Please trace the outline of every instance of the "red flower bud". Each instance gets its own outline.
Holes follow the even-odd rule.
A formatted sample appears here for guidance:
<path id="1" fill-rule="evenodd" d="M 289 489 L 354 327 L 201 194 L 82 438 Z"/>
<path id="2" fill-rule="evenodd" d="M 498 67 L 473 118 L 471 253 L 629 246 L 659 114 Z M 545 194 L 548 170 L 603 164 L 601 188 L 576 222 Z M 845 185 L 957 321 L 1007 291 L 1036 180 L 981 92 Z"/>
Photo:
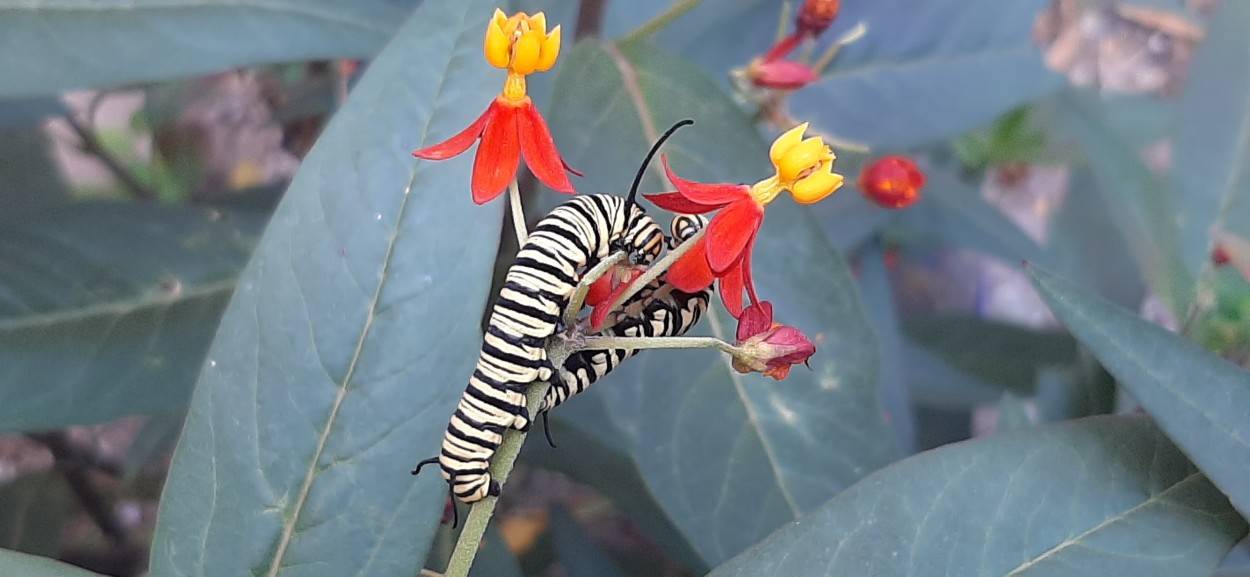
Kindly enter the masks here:
<path id="1" fill-rule="evenodd" d="M 925 177 L 912 159 L 904 156 L 887 156 L 876 161 L 865 168 L 860 175 L 858 186 L 866 198 L 880 206 L 897 209 L 907 207 L 921 198 L 921 189 L 925 183 Z"/>
<path id="2" fill-rule="evenodd" d="M 1216 245 L 1211 254 L 1211 262 L 1217 267 L 1222 267 L 1231 263 L 1232 259 L 1231 255 L 1225 247 L 1221 245 Z"/>
<path id="3" fill-rule="evenodd" d="M 830 26 L 838 14 L 840 7 L 840 0 L 806 0 L 796 16 L 796 31 L 801 34 L 817 36 Z"/>
<path id="4" fill-rule="evenodd" d="M 766 88 L 785 90 L 796 90 L 816 81 L 820 80 L 820 76 L 805 64 L 786 60 L 758 60 L 750 64 L 747 70 L 748 77 L 755 86 Z"/>
<path id="5" fill-rule="evenodd" d="M 758 372 L 777 380 L 785 379 L 793 365 L 806 362 L 815 352 L 815 345 L 796 328 L 774 323 L 771 303 L 765 301 L 746 308 L 740 318 L 737 333 L 738 340 L 735 344 L 743 353 L 734 357 L 732 364 L 734 369 L 742 373 Z"/>

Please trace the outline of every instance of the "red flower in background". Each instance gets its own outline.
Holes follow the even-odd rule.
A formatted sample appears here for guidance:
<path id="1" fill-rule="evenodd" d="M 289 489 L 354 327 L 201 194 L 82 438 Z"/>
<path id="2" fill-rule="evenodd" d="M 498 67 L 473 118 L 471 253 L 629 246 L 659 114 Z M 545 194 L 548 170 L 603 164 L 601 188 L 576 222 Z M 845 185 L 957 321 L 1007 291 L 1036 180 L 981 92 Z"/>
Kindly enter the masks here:
<path id="1" fill-rule="evenodd" d="M 815 352 L 815 345 L 798 329 L 773 322 L 773 307 L 769 301 L 753 304 L 743 311 L 738 323 L 735 346 L 743 352 L 739 355 L 735 355 L 732 364 L 735 370 L 742 373 L 759 372 L 778 381 L 786 378 L 792 366 L 801 363 L 806 363 Z"/>
<path id="2" fill-rule="evenodd" d="M 545 121 L 526 93 L 526 75 L 549 70 L 555 63 L 559 53 L 561 38 L 559 25 L 547 33 L 545 17 L 541 12 L 529 16 L 521 11 L 509 18 L 497 9 L 488 27 L 484 45 L 485 58 L 494 66 L 509 70 L 504 90 L 472 125 L 444 142 L 412 152 L 415 157 L 431 160 L 442 160 L 459 155 L 480 139 L 472 173 L 471 188 L 474 202 L 482 204 L 496 198 L 514 178 L 522 156 L 535 176 L 553 190 L 571 194 L 575 191 L 565 171 L 581 175 L 566 164 L 559 153 Z"/>
<path id="3" fill-rule="evenodd" d="M 818 36 L 826 30 L 837 17 L 840 7 L 840 0 L 806 0 L 796 16 L 796 35 L 814 37 Z"/>
<path id="4" fill-rule="evenodd" d="M 925 176 L 913 160 L 905 156 L 887 156 L 876 161 L 866 167 L 861 173 L 857 186 L 867 199 L 883 207 L 896 209 L 908 207 L 920 199 L 922 189 L 925 183 Z"/>

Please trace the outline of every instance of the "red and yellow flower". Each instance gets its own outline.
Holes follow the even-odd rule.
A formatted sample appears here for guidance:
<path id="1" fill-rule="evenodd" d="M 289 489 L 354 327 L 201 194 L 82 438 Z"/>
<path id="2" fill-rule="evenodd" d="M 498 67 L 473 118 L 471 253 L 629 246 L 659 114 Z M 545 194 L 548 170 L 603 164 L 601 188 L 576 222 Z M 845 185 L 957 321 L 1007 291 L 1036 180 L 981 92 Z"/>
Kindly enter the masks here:
<path id="1" fill-rule="evenodd" d="M 545 16 L 541 11 L 530 16 L 521 11 L 509 17 L 497 9 L 488 25 L 484 45 L 485 57 L 491 65 L 509 71 L 503 91 L 477 120 L 467 128 L 444 142 L 414 151 L 413 155 L 421 159 L 442 160 L 464 153 L 475 141 L 480 140 L 473 167 L 471 187 L 474 202 L 481 204 L 497 198 L 514 178 L 522 156 L 535 177 L 554 190 L 570 194 L 575 192 L 566 172 L 581 175 L 566 165 L 559 153 L 545 121 L 526 93 L 526 75 L 549 70 L 556 63 L 561 43 L 560 25 L 547 31 Z"/>
<path id="2" fill-rule="evenodd" d="M 741 373 L 759 372 L 778 381 L 786 378 L 792 366 L 801 363 L 806 363 L 815 352 L 815 345 L 799 329 L 774 322 L 771 302 L 754 303 L 743 311 L 738 324 L 735 345 L 741 353 L 735 353 L 732 363 L 733 368 Z"/>
<path id="3" fill-rule="evenodd" d="M 922 189 L 925 183 L 925 176 L 912 159 L 905 156 L 887 156 L 876 161 L 866 167 L 861 173 L 857 185 L 867 199 L 883 207 L 897 209 L 904 208 L 913 204 L 920 199 Z"/>
<path id="4" fill-rule="evenodd" d="M 843 176 L 832 172 L 835 155 L 820 137 L 802 138 L 808 126 L 806 122 L 782 134 L 771 146 L 770 157 L 775 169 L 774 175 L 753 185 L 705 184 L 684 180 L 674 174 L 664 159 L 665 170 L 678 191 L 646 196 L 659 207 L 676 213 L 701 214 L 720 210 L 709 222 L 705 236 L 668 271 L 667 280 L 681 291 L 690 292 L 702 290 L 718 279 L 721 298 L 729 312 L 736 318 L 742 314 L 744 289 L 752 303 L 759 303 L 751 272 L 751 253 L 767 205 L 786 190 L 801 204 L 815 203 L 836 191 L 843 183 Z"/>

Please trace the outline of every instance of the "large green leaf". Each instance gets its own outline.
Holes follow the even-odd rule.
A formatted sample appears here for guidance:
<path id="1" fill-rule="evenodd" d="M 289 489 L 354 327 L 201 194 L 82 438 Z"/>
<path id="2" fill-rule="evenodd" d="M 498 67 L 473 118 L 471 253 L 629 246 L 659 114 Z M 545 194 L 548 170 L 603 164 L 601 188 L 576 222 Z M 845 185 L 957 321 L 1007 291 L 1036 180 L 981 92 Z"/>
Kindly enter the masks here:
<path id="1" fill-rule="evenodd" d="M 1145 294 L 1144 279 L 1123 236 L 1116 227 L 1106 225 L 1115 219 L 1104 196 L 1100 194 L 1094 175 L 1088 168 L 1072 171 L 1063 205 L 1059 212 L 1050 222 L 1049 242 L 1053 249 L 1060 271 L 1082 280 L 1084 285 L 1115 303 L 1132 308 L 1139 306 Z"/>
<path id="2" fill-rule="evenodd" d="M 837 576 L 851 575 L 898 576 L 943 575 L 1009 576 L 1046 575 L 1116 577 L 1206 577 L 1245 531 L 1245 524 L 1215 487 L 1144 417 L 1099 417 L 1057 425 L 1016 431 L 947 446 L 908 459 L 866 478 L 810 515 L 779 530 L 762 543 L 710 573 L 714 577 L 772 575 Z"/>
<path id="3" fill-rule="evenodd" d="M 61 177 L 60 170 L 51 153 L 51 141 L 39 126 L 28 126 L 23 128 L 0 128 L 0 204 L 0 223 L 24 220 L 53 208 L 67 203 L 70 199 L 70 191 Z"/>
<path id="4" fill-rule="evenodd" d="M 191 4 L 177 0 L 57 0 L 50 2 L 29 2 L 22 0 L 0 0 L 0 79 L 0 96 L 25 96 L 57 92 L 68 89 L 107 86 L 208 73 L 262 63 L 330 58 L 366 58 L 376 53 L 414 5 L 415 0 L 362 0 L 346 3 L 329 0 L 276 0 L 208 1 Z"/>
<path id="5" fill-rule="evenodd" d="M 1250 2 L 1223 2 L 1210 19 L 1206 38 L 1193 59 L 1177 114 L 1173 152 L 1173 181 L 1183 259 L 1190 273 L 1196 277 L 1209 260 L 1212 230 L 1223 230 L 1250 238 L 1250 45 L 1244 41 L 1250 26 Z"/>
<path id="6" fill-rule="evenodd" d="M 0 128 L 25 127 L 37 124 L 47 117 L 61 115 L 67 112 L 66 107 L 59 99 L 51 97 L 31 97 L 33 98 L 0 99 Z"/>
<path id="7" fill-rule="evenodd" d="M 893 288 L 886 263 L 886 253 L 880 243 L 874 243 L 863 255 L 859 264 L 858 287 L 865 311 L 881 344 L 881 361 L 878 395 L 880 405 L 897 438 L 903 454 L 914 453 L 915 435 L 914 416 L 904 371 L 903 344 L 898 315 L 895 305 Z"/>
<path id="8" fill-rule="evenodd" d="M 1060 331 L 1036 331 L 1002 322 L 962 315 L 936 313 L 909 317 L 902 322 L 903 332 L 913 341 L 940 356 L 955 368 L 1018 393 L 1031 393 L 1039 371 L 1047 366 L 1071 364 L 1077 359 L 1077 344 L 1070 336 Z"/>
<path id="9" fill-rule="evenodd" d="M 412 576 L 419 568 L 443 508 L 447 487 L 436 471 L 413 480 L 407 472 L 418 459 L 433 455 L 480 347 L 478 320 L 485 305 L 504 203 L 474 206 L 468 194 L 470 156 L 439 163 L 414 161 L 411 150 L 455 133 L 470 123 L 500 88 L 501 75 L 480 60 L 481 31 L 491 12 L 487 1 L 431 0 L 423 4 L 371 66 L 303 164 L 277 210 L 227 310 L 198 383 L 162 500 L 152 557 L 154 575 L 339 575 Z"/>
<path id="10" fill-rule="evenodd" d="M 630 361 L 590 393 L 603 395 L 615 426 L 622 431 L 651 491 L 702 557 L 713 564 L 742 550 L 779 525 L 812 508 L 862 476 L 896 458 L 899 450 L 875 400 L 879 348 L 857 297 L 854 279 L 806 210 L 787 199 L 771 204 L 755 252 L 754 270 L 761 297 L 775 303 L 779 321 L 794 325 L 821 341 L 810 372 L 800 366 L 781 384 L 756 375 L 738 375 L 719 353 L 707 351 L 652 351 Z M 585 43 L 567 55 L 553 94 L 552 129 L 571 165 L 587 170 L 585 190 L 623 189 L 648 145 L 643 118 L 659 131 L 681 117 L 695 118 L 698 124 L 679 133 L 665 149 L 678 175 L 705 182 L 754 182 L 770 175 L 766 145 L 711 79 L 689 63 L 647 46 L 637 45 L 620 52 Z M 735 321 L 720 313 L 704 323 L 719 337 L 733 341 Z M 635 80 L 642 102 L 635 102 L 623 73 Z M 643 190 L 658 190 L 661 184 L 652 176 Z"/>
<path id="11" fill-rule="evenodd" d="M 90 203 L 70 206 L 0 228 L 0 340 L 0 431 L 50 429 L 67 425 L 96 423 L 126 415 L 175 410 L 185 406 L 217 323 L 264 222 L 264 214 L 157 205 Z"/>
<path id="12" fill-rule="evenodd" d="M 1250 516 L 1250 373 L 1214 355 L 1195 344 L 1114 305 L 1078 289 L 1069 282 L 1036 267 L 1030 267 L 1034 285 L 1055 314 L 1119 381 L 1202 470 L 1227 494 L 1242 513 Z"/>
<path id="13" fill-rule="evenodd" d="M 49 558 L 36 556 L 18 552 L 0 549 L 0 574 L 24 577 L 100 577 L 98 574 L 64 563 Z"/>
<path id="14" fill-rule="evenodd" d="M 1181 259 L 1173 201 L 1167 188 L 1146 166 L 1139 153 L 1129 142 L 1115 134 L 1101 113 L 1106 108 L 1094 95 L 1072 91 L 1063 98 L 1063 125 L 1079 138 L 1096 176 L 1113 222 L 1120 231 L 1151 288 L 1168 304 L 1171 311 L 1179 318 L 1183 317 L 1192 299 L 1192 278 Z"/>

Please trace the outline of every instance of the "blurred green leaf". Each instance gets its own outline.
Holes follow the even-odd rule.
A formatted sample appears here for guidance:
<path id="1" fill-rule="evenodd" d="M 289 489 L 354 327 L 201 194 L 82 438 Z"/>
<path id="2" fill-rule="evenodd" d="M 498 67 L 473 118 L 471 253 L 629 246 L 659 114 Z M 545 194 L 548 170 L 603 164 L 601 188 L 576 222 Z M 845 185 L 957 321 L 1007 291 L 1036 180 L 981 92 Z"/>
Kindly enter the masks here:
<path id="1" fill-rule="evenodd" d="M 1113 377 L 1086 352 L 1082 350 L 1081 359 L 1071 367 L 1043 369 L 1038 376 L 1035 399 L 1042 422 L 1055 422 L 1115 412 L 1116 383 Z"/>
<path id="2" fill-rule="evenodd" d="M 1062 78 L 1046 69 L 1030 32 L 1037 14 L 1048 3 L 1044 0 L 1002 2 L 997 0 L 943 1 L 880 0 L 862 3 L 844 3 L 838 20 L 843 27 L 862 21 L 868 28 L 867 36 L 844 50 L 820 81 L 794 93 L 790 100 L 795 119 L 812 121 L 821 130 L 878 148 L 893 149 L 928 143 L 967 132 L 1024 103 L 1060 88 Z"/>
<path id="3" fill-rule="evenodd" d="M 1250 46 L 1245 41 L 1250 19 L 1250 2 L 1222 2 L 1208 21 L 1206 39 L 1195 52 L 1178 109 L 1173 150 L 1173 180 L 1182 256 L 1190 274 L 1196 278 L 1210 264 L 1211 231 L 1218 230 L 1250 238 L 1250 136 Z"/>
<path id="4" fill-rule="evenodd" d="M 164 205 L 84 203 L 0 227 L 0 256 L 6 264 L 0 270 L 0 390 L 0 431 L 51 429 L 74 424 L 94 424 L 127 415 L 170 411 L 184 407 L 217 323 L 264 222 L 266 215 Z"/>
<path id="5" fill-rule="evenodd" d="M 1033 425 L 1027 411 L 1027 400 L 1014 395 L 1009 391 L 1005 391 L 997 407 L 998 412 L 995 432 L 1004 432 L 1012 430 L 1028 428 Z"/>
<path id="6" fill-rule="evenodd" d="M 913 411 L 903 368 L 904 362 L 898 315 L 895 308 L 893 289 L 886 266 L 886 255 L 880 244 L 876 243 L 863 254 L 860 262 L 858 280 L 859 293 L 864 305 L 864 309 L 881 344 L 881 356 L 882 360 L 878 385 L 878 400 L 904 454 L 914 453 L 915 427 Z"/>
<path id="7" fill-rule="evenodd" d="M 903 359 L 903 366 L 909 390 L 914 401 L 934 407 L 949 409 L 966 409 L 978 404 L 993 403 L 999 399 L 1003 389 L 999 386 L 955 368 L 935 354 L 905 339 L 902 343 Z"/>
<path id="8" fill-rule="evenodd" d="M 554 535 L 556 547 L 560 563 L 567 577 L 624 577 L 622 570 L 596 543 L 590 539 L 569 512 L 562 506 L 556 505 L 553 509 L 551 520 L 551 529 Z"/>
<path id="9" fill-rule="evenodd" d="M 1192 279 L 1181 259 L 1174 208 L 1167 187 L 1148 169 L 1137 150 L 1111 132 L 1102 115 L 1105 106 L 1093 95 L 1072 91 L 1063 99 L 1066 113 L 1064 121 L 1066 128 L 1078 136 L 1097 177 L 1109 211 L 1150 286 L 1165 301 L 1176 318 L 1183 318 L 1192 298 Z"/>
<path id="10" fill-rule="evenodd" d="M 930 247 L 934 238 L 948 244 L 995 256 L 1012 263 L 1022 260 L 1050 262 L 1051 256 L 1000 210 L 983 199 L 979 190 L 980 181 L 970 182 L 961 179 L 954 171 L 958 168 L 952 164 L 926 167 L 926 193 L 918 203 L 896 214 L 897 227 L 888 228 L 891 235 L 922 247 Z"/>
<path id="11" fill-rule="evenodd" d="M 1043 163 L 1054 160 L 1048 153 L 1044 132 L 1035 127 L 1032 121 L 1032 108 L 1022 105 L 999 118 L 990 126 L 954 139 L 953 145 L 964 165 L 973 169 L 984 169 L 996 165 L 1016 163 Z"/>
<path id="12" fill-rule="evenodd" d="M 185 410 L 154 415 L 147 419 L 127 451 L 123 466 L 123 479 L 132 480 L 150 463 L 173 452 L 186 419 Z"/>
<path id="13" fill-rule="evenodd" d="M 702 557 L 711 564 L 729 557 L 898 455 L 897 445 L 876 404 L 878 345 L 857 298 L 853 278 L 806 210 L 786 199 L 771 204 L 756 247 L 754 270 L 761 297 L 774 302 L 779 322 L 791 324 L 820 341 L 810 372 L 800 366 L 783 383 L 733 372 L 719 353 L 707 351 L 651 351 L 625 364 L 596 392 L 604 397 L 614 424 L 622 431 L 650 489 Z M 650 141 L 637 109 L 644 110 L 654 132 L 684 117 L 696 118 L 696 125 L 679 133 L 664 149 L 677 174 L 705 182 L 754 182 L 771 174 L 766 147 L 751 124 L 717 88 L 713 80 L 687 62 L 642 44 L 614 53 L 615 48 L 583 43 L 566 55 L 553 95 L 551 128 L 570 164 L 587 172 L 582 190 L 623 190 L 636 168 L 629 160 L 642 157 Z M 733 341 L 734 321 L 721 313 L 704 322 L 716 335 Z M 623 71 L 636 81 L 644 102 L 635 103 L 623 79 Z M 652 175 L 642 190 L 661 190 L 663 185 Z"/>
<path id="14" fill-rule="evenodd" d="M 611 401 L 596 393 L 601 389 L 597 386 L 560 406 L 550 418 L 551 433 L 559 448 L 551 448 L 544 442 L 532 442 L 525 445 L 520 457 L 527 463 L 561 473 L 574 480 L 588 485 L 611 502 L 619 510 L 633 518 L 642 530 L 660 543 L 670 555 L 687 566 L 692 573 L 704 574 L 710 567 L 694 550 L 688 540 L 666 515 L 644 480 L 638 466 L 629 453 L 623 433 L 616 429 L 606 404 Z M 605 382 L 611 383 L 616 377 L 609 376 Z"/>
<path id="15" fill-rule="evenodd" d="M 0 223 L 23 220 L 69 202 L 71 193 L 61 177 L 60 169 L 51 154 L 51 141 L 39 126 L 22 128 L 0 129 L 0 212 Z"/>
<path id="16" fill-rule="evenodd" d="M 0 485 L 0 547 L 34 555 L 54 557 L 59 553 L 63 526 L 72 499 L 62 478 L 57 473 L 29 473 Z"/>
<path id="17" fill-rule="evenodd" d="M 1107 196 L 1100 193 L 1095 177 L 1089 169 L 1076 169 L 1071 173 L 1062 208 L 1050 222 L 1049 243 L 1056 257 L 1056 268 L 1082 281 L 1083 285 L 1116 303 L 1129 308 L 1139 307 L 1145 295 L 1145 285 L 1137 264 L 1119 228 L 1107 225 L 1117 219 L 1109 209 Z"/>
<path id="18" fill-rule="evenodd" d="M 58 116 L 66 113 L 66 109 L 61 100 L 51 97 L 29 97 L 31 98 L 0 99 L 0 129 L 19 127 L 27 127 L 38 124 L 45 119 L 52 116 Z"/>
<path id="19" fill-rule="evenodd" d="M 24 577 L 101 577 L 100 575 L 74 566 L 45 557 L 35 556 L 8 550 L 0 549 L 0 574 Z"/>
<path id="20" fill-rule="evenodd" d="M 775 575 L 833 576 L 854 575 L 1049 575 L 1115 577 L 1207 577 L 1247 527 L 1225 499 L 1145 417 L 1100 417 L 980 438 L 917 455 L 870 476 L 799 521 L 786 526 L 755 547 L 713 571 L 711 577 Z"/>
<path id="21" fill-rule="evenodd" d="M 483 540 L 482 545 L 475 557 L 469 573 L 469 577 L 522 577 L 522 571 L 517 559 L 508 548 L 498 527 L 498 523 L 492 522 L 488 527 Z"/>
<path id="22" fill-rule="evenodd" d="M 410 151 L 448 136 L 466 127 L 498 92 L 502 75 L 480 62 L 482 23 L 491 6 L 485 1 L 429 0 L 423 4 L 374 62 L 304 162 L 278 208 L 226 312 L 201 375 L 164 492 L 152 555 L 153 575 L 288 575 L 319 574 L 411 577 L 419 569 L 443 509 L 447 485 L 436 471 L 414 480 L 408 472 L 417 460 L 434 454 L 481 345 L 477 321 L 486 302 L 504 202 L 475 206 L 468 195 L 470 155 L 438 163 L 415 161 Z"/>
<path id="23" fill-rule="evenodd" d="M 1054 313 L 1103 364 L 1212 480 L 1227 494 L 1242 513 L 1250 516 L 1250 373 L 1212 354 L 1193 343 L 1078 288 L 1069 282 L 1038 267 L 1030 267 L 1029 271 L 1035 287 Z"/>
<path id="24" fill-rule="evenodd" d="M 331 0 L 209 0 L 192 5 L 174 0 L 64 0 L 55 4 L 27 2 L 23 0 L 0 0 L 0 52 L 6 56 L 0 60 L 0 96 L 31 96 L 81 88 L 101 87 L 210 73 L 264 63 L 320 59 L 373 57 L 416 3 L 416 0 L 364 0 L 345 4 Z M 479 27 L 485 23 L 490 13 L 480 16 Z"/>
<path id="25" fill-rule="evenodd" d="M 999 321 L 970 316 L 941 313 L 933 313 L 906 317 L 902 323 L 903 332 L 908 338 L 944 359 L 953 367 L 1017 393 L 1031 395 L 1039 371 L 1048 366 L 1070 364 L 1077 360 L 1077 348 L 1075 340 L 1068 334 L 1056 331 L 1036 331 Z"/>

